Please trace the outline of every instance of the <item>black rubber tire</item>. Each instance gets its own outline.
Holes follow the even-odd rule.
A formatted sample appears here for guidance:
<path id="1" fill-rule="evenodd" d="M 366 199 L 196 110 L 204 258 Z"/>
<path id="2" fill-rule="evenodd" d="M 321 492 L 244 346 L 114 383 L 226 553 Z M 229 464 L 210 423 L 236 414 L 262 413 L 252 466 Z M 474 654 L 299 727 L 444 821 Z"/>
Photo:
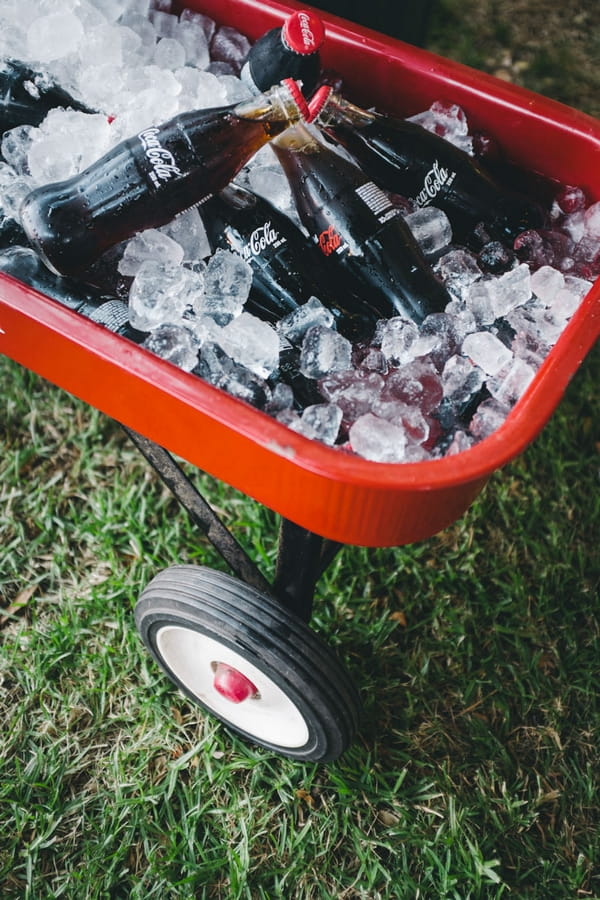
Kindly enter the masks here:
<path id="1" fill-rule="evenodd" d="M 292 759 L 316 761 L 328 761 L 338 758 L 351 743 L 358 724 L 360 703 L 357 692 L 346 671 L 329 647 L 302 621 L 277 602 L 230 575 L 204 567 L 183 565 L 169 568 L 158 573 L 142 593 L 135 610 L 136 625 L 145 645 L 158 664 L 181 691 L 237 733 L 254 743 Z M 178 632 L 181 628 L 203 635 L 240 657 L 263 674 L 298 712 L 308 735 L 301 746 L 288 746 L 280 740 L 270 740 L 231 721 L 224 710 L 212 708 L 210 696 L 199 697 L 176 673 L 178 660 L 168 662 L 161 651 L 161 634 Z M 209 666 L 211 660 L 197 660 L 200 666 Z"/>

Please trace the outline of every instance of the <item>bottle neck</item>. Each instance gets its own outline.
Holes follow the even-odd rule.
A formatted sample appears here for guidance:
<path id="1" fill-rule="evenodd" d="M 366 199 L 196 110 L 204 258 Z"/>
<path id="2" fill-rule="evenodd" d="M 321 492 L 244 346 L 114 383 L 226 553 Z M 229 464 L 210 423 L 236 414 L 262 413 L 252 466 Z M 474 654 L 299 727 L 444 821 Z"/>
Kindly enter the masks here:
<path id="1" fill-rule="evenodd" d="M 276 153 L 280 151 L 284 153 L 312 153 L 319 152 L 321 145 L 319 141 L 307 126 L 302 122 L 298 122 L 273 140 L 272 145 Z"/>
<path id="2" fill-rule="evenodd" d="M 306 103 L 296 82 L 290 79 L 275 86 L 269 90 L 237 105 L 233 109 L 233 114 L 239 118 L 251 120 L 269 122 L 273 121 L 295 123 L 307 114 Z"/>
<path id="3" fill-rule="evenodd" d="M 313 101 L 311 101 L 312 116 L 311 120 L 324 127 L 344 124 L 360 129 L 372 124 L 377 118 L 377 113 L 367 111 L 347 100 L 339 94 L 330 90 L 324 97 L 322 105 L 315 114 Z"/>

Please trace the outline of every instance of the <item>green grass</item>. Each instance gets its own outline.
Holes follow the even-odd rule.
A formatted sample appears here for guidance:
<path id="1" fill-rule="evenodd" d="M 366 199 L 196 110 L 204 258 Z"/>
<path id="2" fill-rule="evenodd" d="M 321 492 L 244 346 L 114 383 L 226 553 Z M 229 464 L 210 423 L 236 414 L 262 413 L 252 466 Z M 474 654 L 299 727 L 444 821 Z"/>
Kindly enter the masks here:
<path id="1" fill-rule="evenodd" d="M 1 421 L 0 506 L 2 605 L 20 602 L 0 629 L 0 711 L 4 739 L 0 753 L 0 879 L 2 898 L 314 898 L 540 898 L 599 897 L 598 708 L 599 611 L 598 384 L 600 356 L 597 350 L 586 359 L 548 427 L 520 459 L 495 476 L 468 513 L 442 534 L 420 544 L 394 549 L 345 548 L 320 583 L 313 622 L 345 659 L 361 690 L 365 713 L 358 739 L 342 760 L 324 767 L 287 761 L 238 741 L 174 691 L 143 650 L 133 626 L 132 608 L 143 585 L 159 569 L 179 561 L 223 565 L 112 422 L 5 359 L 0 365 L 8 411 Z M 198 477 L 234 532 L 269 574 L 274 564 L 276 516 L 236 492 Z"/>
<path id="2" fill-rule="evenodd" d="M 547 95 L 596 117 L 600 116 L 600 77 L 598 66 L 600 51 L 600 10 L 597 3 L 575 0 L 569 4 L 552 4 L 544 0 L 434 0 L 427 39 L 428 48 L 443 56 L 452 58 L 478 69 L 506 78 L 534 91 Z"/>
<path id="3" fill-rule="evenodd" d="M 3 399 L 0 423 L 0 729 L 0 897 L 4 900 L 192 900 L 482 900 L 509 897 L 543 900 L 600 899 L 599 608 L 600 347 L 586 359 L 546 429 L 520 458 L 495 476 L 464 518 L 429 541 L 397 549 L 345 548 L 319 583 L 313 624 L 341 654 L 361 691 L 364 711 L 360 734 L 340 761 L 326 766 L 293 763 L 242 743 L 175 692 L 142 648 L 133 625 L 133 605 L 154 572 L 179 561 L 225 568 L 114 423 L 9 361 L 0 359 Z M 516 21 L 508 21 L 501 4 L 439 0 L 433 24 L 432 48 L 491 71 L 506 44 L 525 60 L 521 81 L 598 116 L 597 65 L 576 72 L 581 56 L 557 44 L 523 50 Z M 251 556 L 271 575 L 276 554 L 276 516 L 220 483 L 195 476 Z M 597 60 L 597 30 L 581 29 L 589 61 Z"/>

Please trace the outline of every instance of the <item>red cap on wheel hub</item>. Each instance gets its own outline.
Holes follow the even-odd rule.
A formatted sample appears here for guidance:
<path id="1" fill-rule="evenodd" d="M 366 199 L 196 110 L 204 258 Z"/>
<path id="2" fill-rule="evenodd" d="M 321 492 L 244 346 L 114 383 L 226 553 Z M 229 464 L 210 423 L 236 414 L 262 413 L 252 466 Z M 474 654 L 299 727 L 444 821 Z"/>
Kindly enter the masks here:
<path id="1" fill-rule="evenodd" d="M 234 703 L 239 703 L 257 694 L 258 692 L 255 686 L 247 677 L 237 670 L 225 663 L 217 663 L 215 670 L 215 674 L 213 685 L 216 691 L 226 699 Z"/>

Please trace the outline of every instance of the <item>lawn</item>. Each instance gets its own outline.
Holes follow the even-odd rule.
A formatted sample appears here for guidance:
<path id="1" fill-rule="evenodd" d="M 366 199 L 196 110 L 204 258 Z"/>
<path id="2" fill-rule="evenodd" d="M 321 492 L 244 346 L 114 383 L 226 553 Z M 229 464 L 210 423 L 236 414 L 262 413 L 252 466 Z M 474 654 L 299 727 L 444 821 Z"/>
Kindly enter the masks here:
<path id="1" fill-rule="evenodd" d="M 515 896 L 547 898 L 598 897 L 598 668 L 599 502 L 598 392 L 600 354 L 595 350 L 584 363 L 548 427 L 520 459 L 496 475 L 463 519 L 431 540 L 397 550 L 344 548 L 319 585 L 313 625 L 337 647 L 361 689 L 364 711 L 360 735 L 342 760 L 326 766 L 293 763 L 243 744 L 177 694 L 148 658 L 133 627 L 132 607 L 141 588 L 159 568 L 181 561 L 223 566 L 112 422 L 6 360 L 1 361 L 8 414 L 2 419 L 2 594 L 7 611 L 2 622 L 1 683 L 2 746 L 0 869 L 4 897 L 267 898 L 454 898 Z M 219 484 L 200 479 L 233 530 L 268 573 L 273 564 L 275 527 L 273 514 Z"/>
<path id="2" fill-rule="evenodd" d="M 543 900 L 600 899 L 600 715 L 597 690 L 600 671 L 600 430 L 600 351 L 598 346 L 583 363 L 548 426 L 520 458 L 496 474 L 465 516 L 442 533 L 418 544 L 390 549 L 344 548 L 319 582 L 312 625 L 335 647 L 359 686 L 364 709 L 360 732 L 341 760 L 325 765 L 295 763 L 241 742 L 173 689 L 149 657 L 134 629 L 133 608 L 141 589 L 158 570 L 181 561 L 226 569 L 114 422 L 4 358 L 0 362 L 4 401 L 0 418 L 0 728 L 0 896 L 5 900 L 109 900 L 273 900 L 468 900 L 509 897 Z M 275 565 L 277 517 L 235 491 L 188 469 L 254 560 L 270 575 Z"/>

